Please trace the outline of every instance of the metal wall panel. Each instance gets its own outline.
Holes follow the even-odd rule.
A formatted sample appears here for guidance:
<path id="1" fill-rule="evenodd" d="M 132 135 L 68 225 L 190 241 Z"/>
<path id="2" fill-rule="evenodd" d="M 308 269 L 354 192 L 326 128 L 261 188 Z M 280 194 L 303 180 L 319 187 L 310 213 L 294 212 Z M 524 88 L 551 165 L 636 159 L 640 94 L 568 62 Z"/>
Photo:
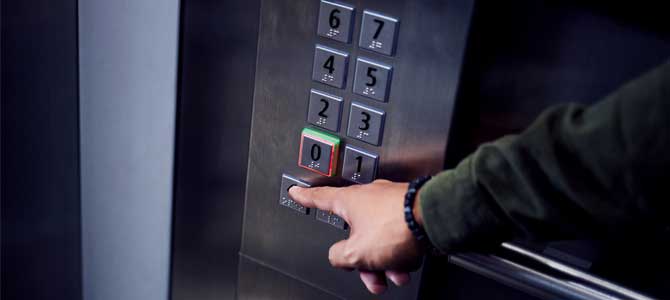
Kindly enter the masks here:
<path id="1" fill-rule="evenodd" d="M 174 143 L 179 5 L 178 0 L 128 0 L 118 1 L 88 0 L 79 2 L 81 159 L 83 292 L 84 299 L 168 299 L 169 283 Z"/>
<path id="2" fill-rule="evenodd" d="M 171 291 L 172 299 L 234 299 L 237 286 L 238 255 L 240 243 L 253 93 L 259 9 L 260 1 L 240 0 L 230 1 L 202 0 L 182 1 L 178 118 L 176 148 Z"/>

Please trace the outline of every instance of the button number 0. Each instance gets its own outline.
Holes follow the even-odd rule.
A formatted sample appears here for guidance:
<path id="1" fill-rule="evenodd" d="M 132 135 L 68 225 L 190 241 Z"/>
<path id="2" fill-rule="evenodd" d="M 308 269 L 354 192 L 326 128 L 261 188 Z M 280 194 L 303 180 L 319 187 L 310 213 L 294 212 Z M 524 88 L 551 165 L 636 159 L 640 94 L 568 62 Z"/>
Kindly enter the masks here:
<path id="1" fill-rule="evenodd" d="M 313 161 L 317 161 L 320 159 L 321 155 L 321 147 L 317 144 L 313 144 L 311 148 L 311 152 L 310 154 Z"/>

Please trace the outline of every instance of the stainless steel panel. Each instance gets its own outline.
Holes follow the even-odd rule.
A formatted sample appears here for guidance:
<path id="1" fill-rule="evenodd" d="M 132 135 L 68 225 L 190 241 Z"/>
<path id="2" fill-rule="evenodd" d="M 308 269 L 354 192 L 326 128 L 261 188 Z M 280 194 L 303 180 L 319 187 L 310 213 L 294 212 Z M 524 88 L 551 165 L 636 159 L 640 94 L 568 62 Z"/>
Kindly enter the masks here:
<path id="1" fill-rule="evenodd" d="M 362 284 L 357 274 L 331 268 L 327 259 L 328 249 L 334 242 L 347 237 L 347 232 L 310 218 L 304 218 L 278 204 L 275 199 L 281 183 L 281 174 L 290 174 L 313 185 L 346 185 L 350 183 L 340 177 L 328 178 L 298 167 L 296 161 L 301 130 L 308 124 L 303 114 L 309 106 L 305 96 L 313 88 L 344 98 L 344 116 L 348 115 L 352 100 L 371 106 L 370 102 L 384 110 L 387 115 L 382 146 L 378 147 L 347 137 L 345 127 L 338 131 L 344 145 L 350 145 L 379 155 L 378 177 L 393 180 L 408 180 L 420 175 L 439 172 L 444 166 L 444 156 L 472 6 L 471 1 L 357 1 L 351 4 L 358 9 L 369 9 L 399 18 L 403 24 L 399 26 L 396 57 L 387 57 L 363 50 L 356 45 L 347 45 L 318 36 L 316 30 L 318 21 L 319 1 L 302 0 L 296 1 L 264 0 L 261 6 L 260 30 L 256 76 L 243 235 L 241 251 L 242 256 L 255 260 L 329 293 L 347 299 L 359 299 L 372 297 Z M 344 91 L 312 80 L 313 53 L 317 44 L 349 53 L 351 58 L 364 56 L 394 68 L 388 104 L 354 95 L 351 82 L 347 82 Z M 411 299 L 416 297 L 421 276 L 414 272 L 412 285 L 401 288 L 393 287 L 381 298 L 390 299 Z M 356 15 L 353 40 L 359 39 L 361 15 Z M 240 265 L 240 274 L 248 274 L 250 266 Z M 252 291 L 240 291 L 240 298 L 248 297 Z M 349 64 L 347 74 L 354 74 L 354 64 Z M 425 39 L 425 35 L 433 36 L 430 40 Z"/>
<path id="2" fill-rule="evenodd" d="M 253 81 L 255 69 L 258 24 L 260 0 L 231 0 L 227 1 L 207 0 L 181 1 L 181 20 L 179 90 L 175 166 L 171 284 L 171 300 L 215 300 L 235 298 L 238 280 L 237 276 L 242 220 L 253 93 Z M 277 203 L 278 188 L 268 200 Z"/>

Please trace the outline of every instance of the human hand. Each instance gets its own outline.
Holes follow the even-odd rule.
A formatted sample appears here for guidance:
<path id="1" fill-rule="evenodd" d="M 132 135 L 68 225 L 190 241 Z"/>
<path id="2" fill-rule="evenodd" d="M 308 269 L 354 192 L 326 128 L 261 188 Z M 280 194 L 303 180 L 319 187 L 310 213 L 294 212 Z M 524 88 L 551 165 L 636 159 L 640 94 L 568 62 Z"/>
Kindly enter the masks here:
<path id="1" fill-rule="evenodd" d="M 403 285 L 410 281 L 408 271 L 414 271 L 420 267 L 423 254 L 421 247 L 408 228 L 404 216 L 404 197 L 409 183 L 397 183 L 386 180 L 376 180 L 372 183 L 339 188 L 326 187 L 303 188 L 295 186 L 289 190 L 289 195 L 297 202 L 305 206 L 333 212 L 343 218 L 350 226 L 350 235 L 348 239 L 337 242 L 329 249 L 329 259 L 332 266 L 348 270 L 359 269 L 361 279 L 371 293 L 378 294 L 386 289 L 386 276 L 397 285 Z M 420 222 L 419 209 L 414 209 L 416 219 Z"/>

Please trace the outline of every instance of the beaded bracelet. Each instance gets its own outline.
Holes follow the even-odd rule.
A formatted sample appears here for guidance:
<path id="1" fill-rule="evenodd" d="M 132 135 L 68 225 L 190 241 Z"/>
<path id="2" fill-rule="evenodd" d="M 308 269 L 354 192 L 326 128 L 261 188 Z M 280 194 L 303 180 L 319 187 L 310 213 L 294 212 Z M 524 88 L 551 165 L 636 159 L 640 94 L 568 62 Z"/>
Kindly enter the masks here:
<path id="1" fill-rule="evenodd" d="M 421 243 L 430 244 L 427 240 L 427 236 L 425 231 L 416 221 L 414 217 L 413 210 L 413 206 L 416 199 L 416 195 L 418 191 L 427 181 L 431 179 L 431 176 L 422 176 L 410 182 L 407 192 L 405 196 L 404 207 L 405 219 L 408 226 L 410 230 L 416 239 Z"/>

